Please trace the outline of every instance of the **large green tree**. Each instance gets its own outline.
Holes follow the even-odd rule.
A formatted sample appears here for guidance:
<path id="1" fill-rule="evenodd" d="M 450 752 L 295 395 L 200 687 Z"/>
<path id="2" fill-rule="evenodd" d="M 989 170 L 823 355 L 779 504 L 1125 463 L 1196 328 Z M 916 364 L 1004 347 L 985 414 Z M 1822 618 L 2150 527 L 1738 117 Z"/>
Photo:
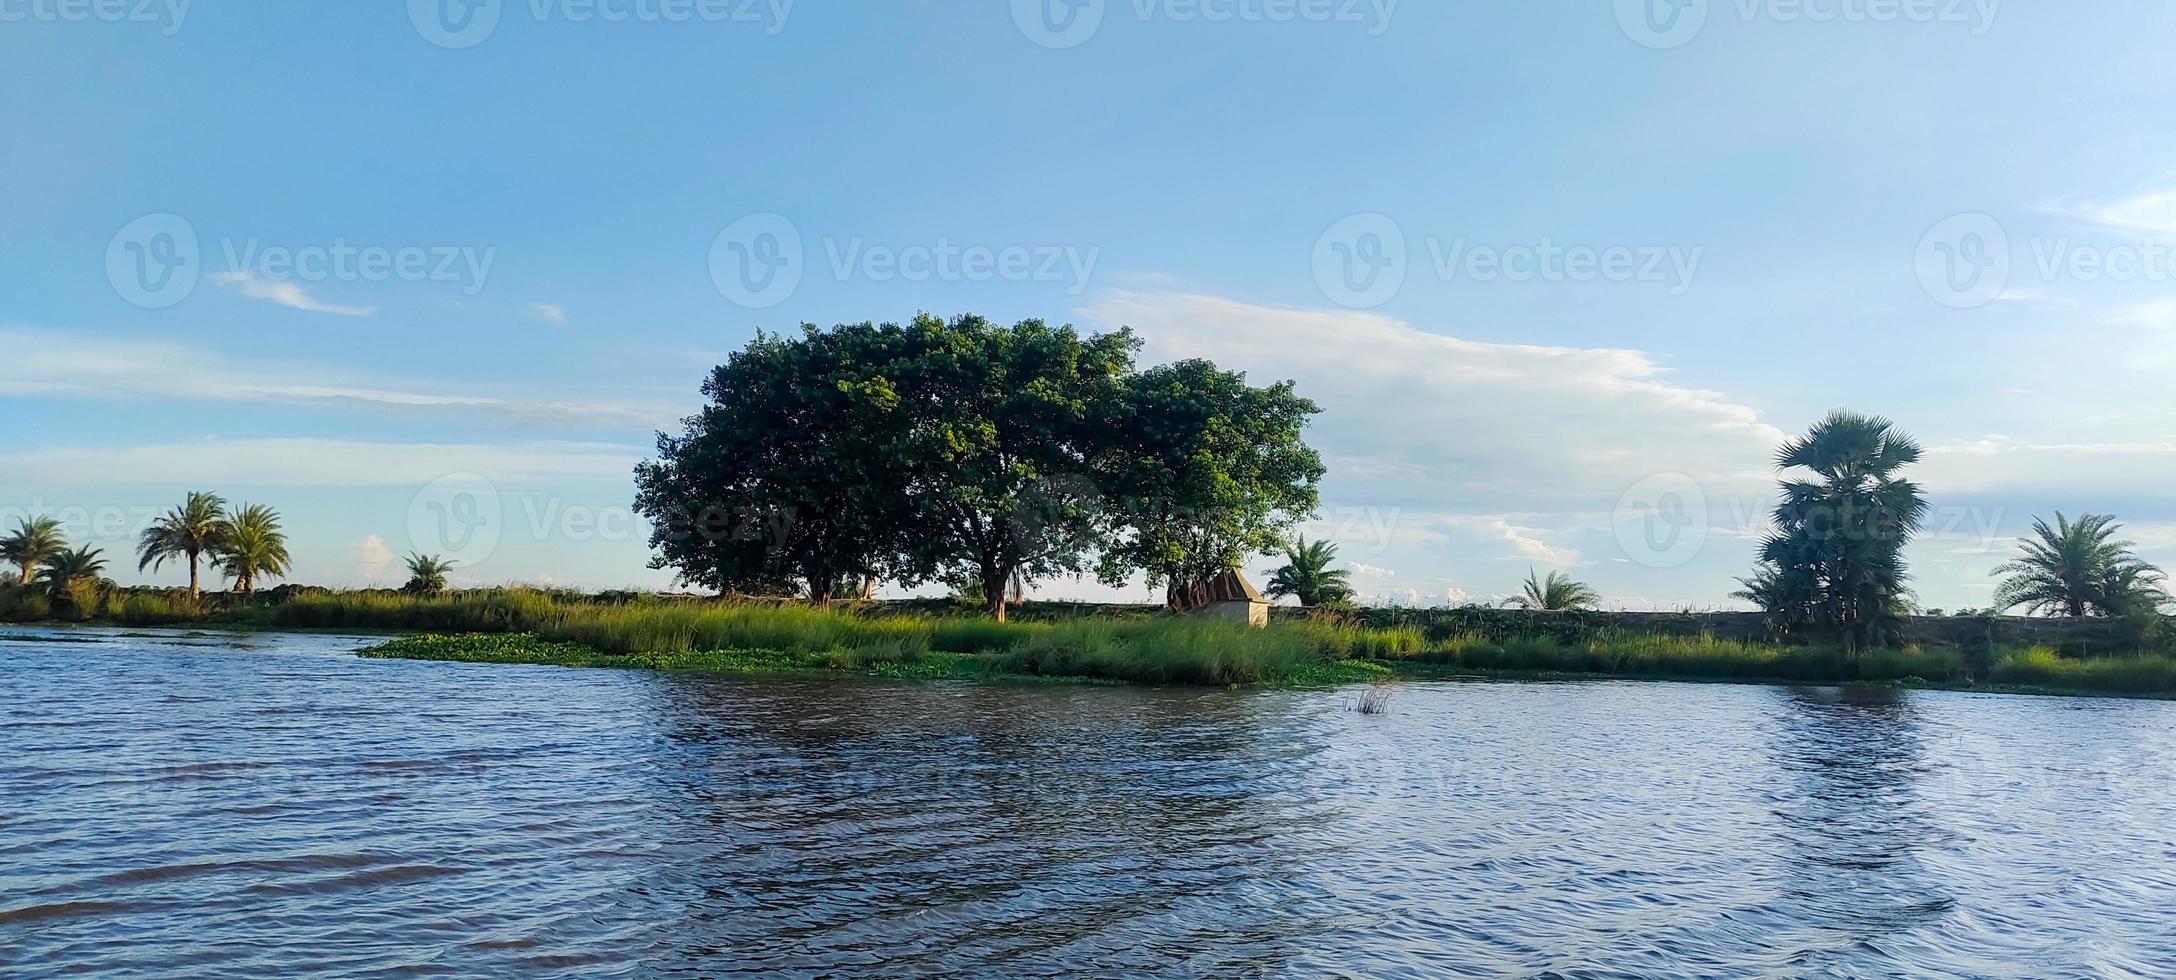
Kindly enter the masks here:
<path id="1" fill-rule="evenodd" d="M 1919 445 L 1887 419 L 1839 411 L 1816 423 L 1805 436 L 1787 442 L 1776 452 L 1775 463 L 1781 471 L 1805 470 L 1812 477 L 1782 480 L 1782 497 L 1772 517 L 1776 530 L 1764 541 L 1760 554 L 1764 566 L 1747 585 L 1746 593 L 1760 593 L 1777 604 L 1769 613 L 1784 617 L 1788 626 L 1812 625 L 1831 631 L 1853 654 L 1891 636 L 1909 604 L 1902 550 L 1920 525 L 1928 506 L 1919 488 L 1899 473 L 1922 456 Z"/>
<path id="2" fill-rule="evenodd" d="M 1165 586 L 1173 595 L 1186 586 L 1240 566 L 1248 556 L 1276 553 L 1294 525 L 1314 512 L 1324 467 L 1317 453 L 1302 441 L 1303 428 L 1320 408 L 1296 393 L 1290 381 L 1260 388 L 1248 385 L 1242 373 L 1221 370 L 1206 360 L 1193 359 L 1147 369 L 1126 379 L 1118 397 L 1106 403 L 1098 428 L 1094 478 L 1104 497 L 1103 523 L 1109 536 L 1101 549 L 1099 573 L 1108 584 L 1120 584 L 1136 571 L 1145 572 L 1150 586 Z"/>
<path id="3" fill-rule="evenodd" d="M 1090 551 L 1101 543 L 1102 497 L 1092 466 L 1108 441 L 1125 435 L 1107 430 L 1108 406 L 1122 398 L 1138 342 L 1130 331 L 1084 336 L 1072 329 L 1029 319 L 1007 328 L 970 314 L 947 321 L 924 314 L 906 328 L 914 350 L 889 379 L 898 386 L 909 426 L 892 459 L 908 514 L 902 570 L 907 578 L 936 577 L 962 587 L 978 587 L 986 610 L 998 620 L 1005 617 L 1007 587 L 1017 578 L 1027 585 L 1050 575 L 1084 571 Z"/>
<path id="4" fill-rule="evenodd" d="M 139 571 L 159 569 L 168 559 L 181 558 L 188 564 L 190 596 L 200 597 L 200 561 L 205 554 L 214 552 L 222 535 L 226 532 L 227 518 L 224 499 L 209 492 L 190 492 L 182 504 L 144 529 L 138 543 Z"/>
<path id="5" fill-rule="evenodd" d="M 637 468 L 637 510 L 651 520 L 655 567 L 676 569 L 684 581 L 721 591 L 772 594 L 801 591 L 817 602 L 894 570 L 903 542 L 901 451 L 910 414 L 892 377 L 919 350 L 903 328 L 862 323 L 822 331 L 807 325 L 797 337 L 762 334 L 712 372 L 702 388 L 708 404 L 675 435 L 660 434 L 657 458 Z"/>

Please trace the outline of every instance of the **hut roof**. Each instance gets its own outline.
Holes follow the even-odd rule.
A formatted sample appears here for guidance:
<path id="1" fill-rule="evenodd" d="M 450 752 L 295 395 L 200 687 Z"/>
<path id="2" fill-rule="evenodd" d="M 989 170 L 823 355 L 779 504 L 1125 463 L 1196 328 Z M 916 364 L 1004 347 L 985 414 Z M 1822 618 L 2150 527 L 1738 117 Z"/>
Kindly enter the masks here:
<path id="1" fill-rule="evenodd" d="M 1236 570 L 1229 569 L 1203 583 L 1209 602 L 1267 602 L 1262 594 Z"/>

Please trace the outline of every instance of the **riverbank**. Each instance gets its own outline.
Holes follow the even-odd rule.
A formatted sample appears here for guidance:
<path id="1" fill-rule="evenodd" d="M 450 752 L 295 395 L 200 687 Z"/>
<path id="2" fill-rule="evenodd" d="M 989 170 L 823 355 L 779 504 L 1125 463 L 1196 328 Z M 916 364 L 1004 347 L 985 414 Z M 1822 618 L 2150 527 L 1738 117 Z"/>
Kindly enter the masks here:
<path id="1" fill-rule="evenodd" d="M 1647 638 L 1623 638 L 1615 651 L 1589 646 L 1573 652 L 1540 644 L 1463 644 L 1401 657 L 1311 657 L 1242 683 L 1278 686 L 1324 686 L 1390 680 L 1622 680 L 1769 685 L 1860 685 L 2022 695 L 2176 698 L 2176 663 L 2160 658 L 2136 658 L 2114 663 L 2066 661 L 2043 649 L 2004 653 L 1982 681 L 1972 680 L 1955 654 L 1877 650 L 1852 667 L 1839 652 L 1795 649 L 1741 650 L 1731 642 Z M 425 634 L 398 638 L 359 652 L 373 658 L 746 674 L 848 674 L 899 679 L 1081 683 L 1205 683 L 1198 667 L 1179 669 L 1174 664 L 1198 664 L 1198 654 L 1184 649 L 1141 648 L 1092 665 L 1002 651 L 965 652 L 888 647 L 797 651 L 752 648 L 611 654 L 579 643 L 554 641 L 524 634 Z"/>
<path id="2" fill-rule="evenodd" d="M 1613 629 L 1596 617 L 1448 613 L 1402 618 L 1380 609 L 1337 620 L 1280 615 L 1267 630 L 1216 620 L 1171 617 L 1151 607 L 1030 603 L 1002 624 L 939 600 L 818 606 L 622 593 L 597 596 L 512 587 L 424 596 L 393 592 L 292 589 L 251 597 L 121 593 L 92 621 L 124 626 L 188 626 L 251 630 L 416 633 L 487 639 L 442 639 L 392 648 L 408 658 L 736 671 L 842 671 L 901 677 L 1074 679 L 1156 684 L 1227 685 L 1342 683 L 1390 674 L 1417 677 L 1445 675 L 1608 677 L 1808 684 L 1870 683 L 1968 690 L 2176 698 L 2176 659 L 2161 655 L 2068 657 L 2042 646 L 1907 646 L 1850 657 L 1832 647 Z"/>

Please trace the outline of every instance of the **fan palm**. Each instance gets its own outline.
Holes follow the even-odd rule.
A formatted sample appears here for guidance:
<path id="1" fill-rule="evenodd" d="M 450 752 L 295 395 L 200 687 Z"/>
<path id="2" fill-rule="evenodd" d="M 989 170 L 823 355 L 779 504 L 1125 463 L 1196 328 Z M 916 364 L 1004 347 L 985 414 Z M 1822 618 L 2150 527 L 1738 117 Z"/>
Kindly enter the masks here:
<path id="1" fill-rule="evenodd" d="M 2158 587 L 2161 570 L 2134 557 L 2131 542 L 2114 539 L 2121 526 L 2109 515 L 2084 514 L 2074 521 L 2057 511 L 2054 526 L 2036 517 L 2032 536 L 2020 539 L 2021 556 L 1996 567 L 1994 574 L 2007 576 L 1999 585 L 1994 600 L 1998 610 L 2024 606 L 2029 612 L 2077 617 L 2093 614 L 2119 616 L 2143 606 L 2156 607 L 2167 599 Z"/>
<path id="2" fill-rule="evenodd" d="M 38 573 L 38 580 L 57 596 L 75 582 L 98 579 L 105 571 L 106 563 L 99 548 L 65 549 L 47 558 Z"/>
<path id="3" fill-rule="evenodd" d="M 170 558 L 182 558 L 188 563 L 190 596 L 200 597 L 200 558 L 214 550 L 226 529 L 225 501 L 217 495 L 203 492 L 190 492 L 184 503 L 153 523 L 142 532 L 138 543 L 139 571 L 157 570 Z"/>
<path id="4" fill-rule="evenodd" d="M 1741 588 L 1731 593 L 1731 597 L 1754 604 L 1764 612 L 1769 628 L 1777 630 L 1786 630 L 1810 622 L 1814 600 L 1814 583 L 1811 575 L 1802 570 L 1786 573 L 1772 566 L 1758 567 L 1751 577 L 1738 579 Z"/>
<path id="5" fill-rule="evenodd" d="M 1777 531 L 1762 544 L 1761 560 L 1774 577 L 1765 581 L 1787 585 L 1804 600 L 1805 619 L 1834 631 L 1852 655 L 1893 632 L 1909 603 L 1902 549 L 1918 529 L 1928 506 L 1918 486 L 1897 474 L 1922 456 L 1919 445 L 1885 418 L 1838 411 L 1818 422 L 1805 436 L 1780 446 L 1774 461 L 1780 470 L 1805 469 L 1818 479 L 1785 479 L 1773 518 Z"/>
<path id="6" fill-rule="evenodd" d="M 18 570 L 18 582 L 26 585 L 32 582 L 37 569 L 64 550 L 66 546 L 59 521 L 51 518 L 21 519 L 16 531 L 4 538 L 0 538 L 0 558 L 15 564 Z"/>
<path id="7" fill-rule="evenodd" d="M 454 563 L 442 557 L 418 554 L 412 554 L 404 560 L 410 577 L 403 589 L 408 592 L 428 595 L 442 592 L 447 586 L 447 576 Z"/>
<path id="8" fill-rule="evenodd" d="M 1508 603 L 1525 609 L 1539 611 L 1569 611 L 1590 609 L 1601 601 L 1599 594 L 1586 584 L 1574 580 L 1564 573 L 1553 571 L 1543 580 L 1532 569 L 1524 585 L 1522 594 L 1511 598 Z"/>
<path id="9" fill-rule="evenodd" d="M 252 593 L 259 577 L 283 577 L 290 569 L 291 563 L 278 513 L 262 505 L 250 505 L 237 510 L 226 523 L 215 550 L 214 562 L 234 583 L 235 592 Z"/>
<path id="10" fill-rule="evenodd" d="M 1301 535 L 1296 543 L 1285 545 L 1286 565 L 1275 571 L 1267 584 L 1268 595 L 1279 597 L 1293 596 L 1304 606 L 1339 605 L 1350 601 L 1353 596 L 1348 571 L 1333 569 L 1338 547 L 1327 541 L 1308 542 Z"/>

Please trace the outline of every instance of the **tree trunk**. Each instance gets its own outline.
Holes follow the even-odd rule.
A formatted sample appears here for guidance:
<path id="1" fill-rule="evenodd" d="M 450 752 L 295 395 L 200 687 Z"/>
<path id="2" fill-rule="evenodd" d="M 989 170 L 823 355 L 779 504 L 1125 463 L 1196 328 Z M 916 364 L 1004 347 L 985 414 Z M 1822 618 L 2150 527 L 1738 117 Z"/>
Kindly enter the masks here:
<path id="1" fill-rule="evenodd" d="M 985 565 L 982 571 L 982 584 L 986 611 L 998 622 L 1005 622 L 1007 618 L 1006 588 L 1010 574 L 991 565 Z"/>
<path id="2" fill-rule="evenodd" d="M 200 599 L 199 562 L 199 554 L 191 551 L 188 555 L 189 575 L 189 586 L 192 600 Z"/>

